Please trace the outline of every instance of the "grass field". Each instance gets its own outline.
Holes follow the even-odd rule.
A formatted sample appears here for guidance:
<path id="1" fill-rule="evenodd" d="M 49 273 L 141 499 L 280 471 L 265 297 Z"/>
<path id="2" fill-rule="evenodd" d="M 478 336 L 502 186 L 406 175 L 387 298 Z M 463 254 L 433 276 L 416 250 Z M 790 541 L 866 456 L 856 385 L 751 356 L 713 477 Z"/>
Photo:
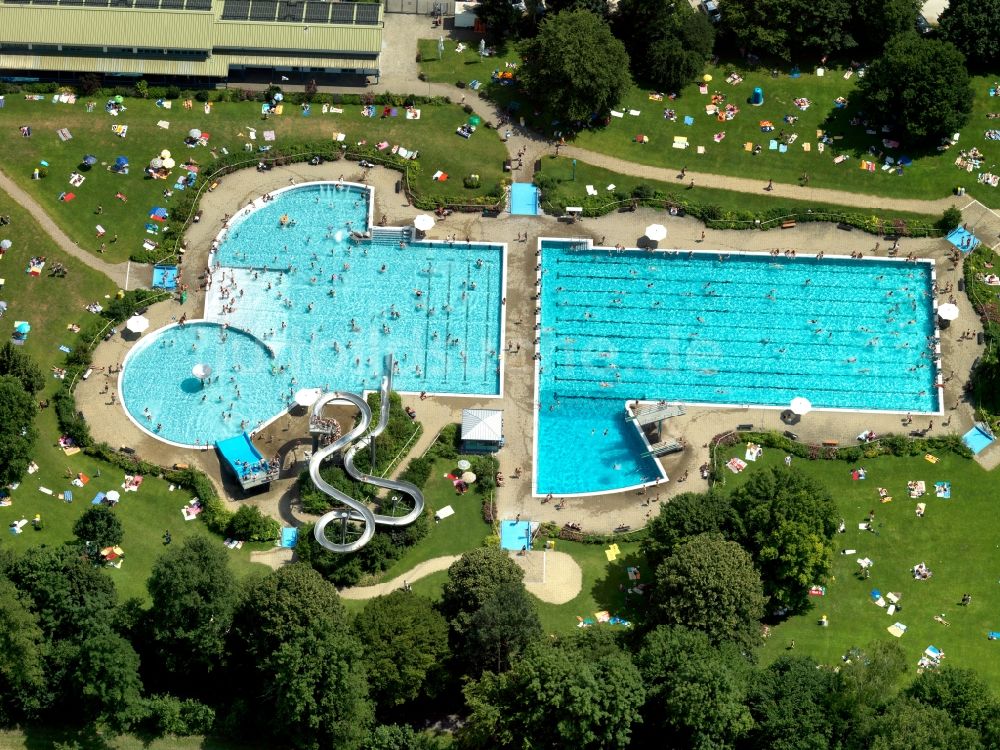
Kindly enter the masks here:
<path id="1" fill-rule="evenodd" d="M 0 262 L 6 282 L 0 297 L 9 303 L 8 311 L 0 320 L 0 338 L 6 340 L 11 334 L 15 320 L 27 320 L 33 325 L 24 348 L 47 374 L 66 357 L 58 348 L 61 344 L 71 348 L 78 346 L 78 335 L 67 329 L 68 324 L 82 324 L 93 315 L 83 308 L 91 301 L 107 302 L 105 298 L 116 290 L 107 278 L 59 250 L 28 213 L 4 194 L 0 194 L 0 214 L 11 216 L 11 223 L 0 235 L 12 238 L 14 243 Z M 40 434 L 33 456 L 40 470 L 24 477 L 19 487 L 11 492 L 13 505 L 0 508 L 0 523 L 6 527 L 11 521 L 42 514 L 43 529 L 34 532 L 29 525 L 21 535 L 5 535 L 5 544 L 18 551 L 38 544 L 58 544 L 72 538 L 72 526 L 97 492 L 120 488 L 125 472 L 82 454 L 67 457 L 58 446 L 59 428 L 53 408 L 40 410 L 36 422 Z M 161 534 L 169 528 L 176 544 L 193 534 L 209 534 L 202 522 L 184 522 L 179 509 L 191 498 L 180 492 L 170 492 L 165 482 L 148 477 L 138 492 L 124 494 L 116 510 L 125 527 L 124 548 L 127 556 L 121 569 L 109 569 L 108 573 L 117 583 L 121 597 L 145 596 L 145 580 L 157 555 L 162 552 Z M 55 262 L 62 262 L 69 271 L 65 278 L 25 274 L 26 260 L 34 254 L 48 257 L 47 271 Z M 241 574 L 250 568 L 248 544 L 242 550 L 231 553 L 234 569 Z M 51 376 L 38 399 L 50 397 L 62 383 Z M 79 471 L 92 478 L 84 488 L 74 487 L 70 481 Z M 73 491 L 74 502 L 68 505 L 60 498 L 64 489 Z M 39 491 L 39 486 L 53 490 L 58 496 L 49 496 Z"/>
<path id="2" fill-rule="evenodd" d="M 597 199 L 610 204 L 618 194 L 629 196 L 637 185 L 645 185 L 659 191 L 675 194 L 678 200 L 715 205 L 725 210 L 756 211 L 773 211 L 779 208 L 786 214 L 804 213 L 808 210 L 826 210 L 838 214 L 852 211 L 849 207 L 781 198 L 775 199 L 764 193 L 748 193 L 698 186 L 688 191 L 684 182 L 664 183 L 643 178 L 641 171 L 634 174 L 620 174 L 577 160 L 575 175 L 571 159 L 551 155 L 543 160 L 540 175 L 553 177 L 559 181 L 555 188 L 545 191 L 542 206 L 547 209 L 551 206 L 560 211 L 566 206 L 587 206 L 590 202 L 585 189 L 588 184 L 595 185 L 601 194 Z M 931 225 L 941 217 L 892 210 L 880 212 L 884 218 L 900 219 L 912 224 Z M 605 187 L 614 184 L 616 189 L 610 193 Z M 876 208 L 870 206 L 865 208 L 870 212 Z"/>
<path id="3" fill-rule="evenodd" d="M 882 140 L 893 134 L 867 134 L 864 124 L 851 124 L 859 109 L 849 101 L 855 90 L 856 77 L 845 81 L 843 71 L 831 70 L 822 78 L 810 71 L 795 79 L 783 74 L 777 79 L 762 71 L 744 74 L 743 82 L 734 86 L 725 80 L 732 67 L 708 67 L 705 72 L 713 76 L 706 95 L 700 94 L 696 83 L 684 87 L 676 100 L 650 101 L 648 91 L 634 87 L 617 108 L 625 112 L 624 118 L 613 118 L 607 127 L 580 133 L 574 145 L 641 163 L 744 177 L 758 177 L 764 185 L 768 179 L 795 184 L 802 174 L 810 175 L 809 187 L 821 187 L 896 198 L 936 199 L 950 195 L 956 186 L 962 186 L 988 206 L 1000 205 L 998 190 L 977 184 L 976 174 L 958 170 L 954 163 L 960 148 L 978 147 L 985 155 L 984 170 L 1000 161 L 1000 143 L 984 139 L 984 131 L 991 126 L 985 115 L 992 109 L 1000 109 L 988 95 L 989 79 L 974 78 L 975 106 L 968 124 L 961 132 L 960 145 L 943 152 L 883 148 Z M 868 152 L 870 145 L 890 156 L 908 155 L 914 161 L 901 177 L 878 169 L 873 173 L 859 168 L 861 158 L 871 158 Z M 725 104 L 735 104 L 740 110 L 733 121 L 722 122 L 704 110 L 714 92 L 725 95 Z M 769 150 L 769 141 L 782 131 L 799 136 L 785 153 Z M 836 140 L 821 154 L 818 150 L 817 129 L 823 129 Z M 766 99 L 761 107 L 750 106 L 747 100 L 756 86 L 762 87 Z M 691 147 L 683 150 L 673 148 L 673 136 L 687 136 Z M 743 150 L 746 142 L 762 145 L 763 151 L 756 156 Z M 809 99 L 812 105 L 803 112 L 792 103 L 797 97 Z M 761 133 L 760 122 L 773 121 L 775 132 Z M 837 109 L 833 101 L 841 96 L 849 100 L 847 108 Z M 664 119 L 664 109 L 675 109 L 677 122 Z M 646 145 L 634 142 L 638 133 L 650 137 Z M 783 122 L 786 115 L 800 118 L 794 125 Z M 851 158 L 835 165 L 834 157 L 845 154 Z M 724 132 L 726 138 L 717 144 L 712 136 Z M 694 117 L 693 126 L 684 125 L 684 116 Z M 705 146 L 705 154 L 695 154 L 697 146 Z M 811 143 L 811 152 L 804 152 L 803 143 Z M 631 117 L 631 109 L 642 113 Z"/>
<path id="4" fill-rule="evenodd" d="M 993 171 L 1000 160 L 1000 142 L 985 139 L 984 133 L 991 125 L 985 114 L 1000 110 L 1000 104 L 987 94 L 993 79 L 973 78 L 974 109 L 957 145 L 944 152 L 883 147 L 882 138 L 894 138 L 873 122 L 874 135 L 863 124 L 851 124 L 859 109 L 850 103 L 858 77 L 844 80 L 844 70 L 829 70 L 820 78 L 811 70 L 794 79 L 785 72 L 773 79 L 768 71 L 743 72 L 743 82 L 734 86 L 724 80 L 735 68 L 725 63 L 705 70 L 712 78 L 706 96 L 700 93 L 696 82 L 684 87 L 676 100 L 652 101 L 646 88 L 633 87 L 616 109 L 625 113 L 624 118 L 612 118 L 606 127 L 579 133 L 573 145 L 643 164 L 731 175 L 795 184 L 803 174 L 809 174 L 809 185 L 893 198 L 941 199 L 960 186 L 990 207 L 1000 206 L 1000 191 L 977 183 L 976 174 L 957 169 L 954 163 L 960 149 L 976 146 L 984 153 L 983 171 Z M 513 50 L 481 60 L 475 45 L 457 54 L 454 42 L 447 41 L 441 61 L 437 59 L 437 40 L 420 40 L 421 69 L 428 80 L 449 83 L 473 81 L 488 82 L 493 71 L 518 58 Z M 870 145 L 890 156 L 908 155 L 914 161 L 901 177 L 879 169 L 873 173 L 859 169 L 860 160 L 870 158 Z M 715 115 L 706 115 L 705 106 L 716 91 L 725 96 L 725 104 L 735 104 L 740 110 L 734 119 L 721 123 Z M 769 150 L 769 141 L 781 132 L 798 135 L 785 154 Z M 490 94 L 503 104 L 518 97 L 511 87 L 490 87 Z M 837 140 L 819 153 L 815 130 L 822 129 Z M 762 87 L 766 99 L 760 108 L 747 104 L 755 86 Z M 687 136 L 691 147 L 682 151 L 672 147 L 674 136 Z M 746 142 L 762 145 L 763 150 L 757 157 L 743 150 Z M 792 103 L 795 98 L 807 98 L 812 104 L 803 112 Z M 760 121 L 774 122 L 774 133 L 761 132 Z M 839 96 L 848 99 L 848 107 L 836 108 L 833 103 Z M 677 122 L 664 119 L 665 109 L 675 109 Z M 850 157 L 846 162 L 834 165 L 833 158 L 844 153 Z M 634 139 L 639 134 L 649 136 L 649 143 L 639 145 Z M 786 115 L 799 118 L 795 125 L 783 122 Z M 725 139 L 717 143 L 712 136 L 725 131 Z M 683 124 L 686 114 L 694 118 L 693 126 Z M 811 152 L 804 152 L 802 143 L 811 143 Z M 696 146 L 705 146 L 705 154 L 696 154 Z"/>
<path id="5" fill-rule="evenodd" d="M 253 147 L 263 144 L 263 132 L 274 130 L 276 145 L 331 141 L 332 133 L 346 132 L 346 143 L 386 141 L 420 151 L 419 167 L 411 182 L 417 193 L 431 197 L 447 194 L 456 200 L 488 193 L 501 179 L 505 150 L 496 132 L 483 129 L 468 141 L 456 135 L 454 130 L 468 118 L 457 105 L 421 105 L 421 119 L 408 121 L 403 114 L 387 119 L 363 117 L 360 106 L 344 105 L 342 114 L 322 114 L 320 104 L 313 105 L 311 117 L 303 117 L 299 106 L 286 105 L 283 115 L 262 121 L 259 102 L 216 103 L 207 116 L 200 103 L 188 111 L 176 100 L 170 110 L 158 108 L 153 101 L 126 99 L 127 110 L 117 118 L 105 113 L 102 101 L 88 114 L 83 99 L 72 105 L 26 100 L 21 95 L 10 95 L 0 113 L 0 129 L 9 144 L 0 158 L 0 168 L 30 192 L 72 239 L 88 250 L 98 252 L 104 241 L 107 261 L 121 261 L 141 248 L 151 207 L 160 206 L 170 210 L 170 202 L 162 193 L 184 174 L 180 166 L 190 158 L 198 162 L 202 171 L 210 174 L 214 150 L 243 151 L 252 127 L 258 132 Z M 142 171 L 164 148 L 170 151 L 177 164 L 170 180 L 151 180 Z M 208 147 L 187 148 L 183 140 L 192 127 L 211 134 Z M 106 169 L 119 156 L 127 156 L 131 166 L 127 176 Z M 461 179 L 472 172 L 481 176 L 480 188 L 464 189 Z M 67 182 L 72 171 L 83 173 L 87 180 L 77 189 Z M 90 153 L 100 161 L 88 171 L 80 170 L 81 160 Z M 45 160 L 48 177 L 32 181 L 32 172 Z M 435 170 L 445 171 L 454 178 L 446 183 L 431 181 Z M 110 130 L 115 124 L 129 125 L 124 140 Z M 31 138 L 20 138 L 18 127 L 27 124 L 33 129 Z M 66 127 L 74 137 L 62 142 L 55 131 Z M 70 203 L 57 199 L 66 190 L 77 196 Z M 108 231 L 104 238 L 98 238 L 95 228 L 98 223 Z M 159 120 L 170 122 L 167 131 L 156 126 Z M 129 198 L 127 203 L 115 198 L 118 192 Z"/>
<path id="6" fill-rule="evenodd" d="M 796 651 L 811 655 L 824 663 L 836 665 L 851 646 L 863 646 L 875 640 L 893 639 L 886 629 L 898 621 L 908 626 L 900 642 L 913 669 L 926 646 L 934 645 L 945 652 L 947 664 L 975 669 L 998 690 L 1000 686 L 1000 643 L 987 640 L 987 631 L 1000 629 L 1000 573 L 996 566 L 1000 544 L 1000 530 L 990 521 L 995 514 L 996 493 L 992 477 L 973 461 L 942 453 L 938 464 L 931 464 L 922 457 L 904 458 L 884 457 L 859 463 L 867 470 L 867 480 L 853 481 L 849 470 L 856 467 L 843 462 L 795 460 L 794 466 L 830 489 L 848 530 L 834 539 L 835 550 L 853 549 L 852 554 L 835 554 L 832 578 L 823 597 L 812 597 L 812 610 L 773 628 L 762 654 L 764 662 L 778 658 L 794 639 Z M 755 472 L 782 462 L 782 452 L 765 449 L 764 457 L 740 475 L 727 474 L 727 488 L 736 487 Z M 902 609 L 891 616 L 872 602 L 870 591 L 902 593 Z M 931 492 L 918 500 L 907 497 L 907 481 L 925 481 Z M 914 580 L 910 570 L 922 561 L 934 572 L 930 580 Z M 935 497 L 934 482 L 952 482 L 952 499 L 946 500 Z M 857 559 L 868 557 L 874 562 L 869 580 L 860 577 Z M 874 509 L 876 534 L 858 529 Z M 878 487 L 885 487 L 894 499 L 891 503 L 879 503 Z M 921 519 L 915 514 L 916 502 L 926 502 L 926 515 Z M 959 606 L 964 593 L 972 594 L 972 606 Z M 824 613 L 830 619 L 828 628 L 817 623 Z M 934 621 L 934 615 L 942 617 L 949 625 Z"/>

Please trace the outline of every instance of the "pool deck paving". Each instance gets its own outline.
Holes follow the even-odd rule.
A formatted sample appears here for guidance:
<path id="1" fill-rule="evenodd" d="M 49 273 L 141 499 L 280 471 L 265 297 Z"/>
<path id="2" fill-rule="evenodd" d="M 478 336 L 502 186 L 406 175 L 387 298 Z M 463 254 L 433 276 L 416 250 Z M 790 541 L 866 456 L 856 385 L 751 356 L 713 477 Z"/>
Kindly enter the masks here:
<path id="1" fill-rule="evenodd" d="M 474 214 L 455 214 L 438 223 L 428 234 L 429 239 L 457 238 L 509 243 L 505 343 L 520 350 L 505 354 L 503 398 L 432 397 L 422 401 L 415 394 L 403 396 L 403 402 L 416 410 L 425 430 L 410 455 L 421 455 L 444 425 L 459 421 L 463 407 L 499 408 L 504 411 L 506 446 L 498 455 L 506 483 L 496 493 L 502 518 L 519 514 L 534 521 L 579 522 L 586 531 L 609 532 L 621 525 L 639 528 L 656 509 L 654 505 L 681 491 L 706 488 L 697 469 L 708 460 L 708 443 L 715 436 L 751 422 L 758 429 L 790 429 L 780 419 L 780 409 L 688 407 L 686 415 L 668 420 L 664 434 L 683 438 L 689 449 L 661 460 L 670 480 L 637 495 L 635 491 L 568 499 L 562 510 L 531 495 L 531 477 L 535 406 L 533 344 L 535 253 L 538 237 L 578 237 L 633 247 L 648 224 L 657 221 L 668 227 L 668 239 L 660 244 L 663 248 L 764 252 L 794 247 L 804 261 L 818 251 L 848 255 L 856 250 L 872 256 L 876 238 L 858 231 L 845 232 L 825 223 L 767 232 L 706 230 L 696 219 L 672 217 L 661 211 L 642 208 L 634 212 L 611 214 L 566 225 L 551 217 L 504 216 L 498 220 Z M 932 434 L 967 431 L 973 422 L 973 410 L 961 397 L 961 388 L 981 348 L 971 339 L 959 339 L 966 325 L 981 330 L 964 294 L 956 295 L 962 316 L 941 335 L 946 378 L 954 373 L 945 387 L 945 415 L 914 418 L 913 424 L 904 429 L 900 414 L 813 411 L 792 428 L 806 442 L 838 441 L 840 445 L 852 445 L 863 428 L 881 433 L 926 427 L 933 420 Z M 190 227 L 184 279 L 192 284 L 206 266 L 208 250 L 225 214 L 233 214 L 260 194 L 290 184 L 322 179 L 360 180 L 359 167 L 341 162 L 314 167 L 301 165 L 259 173 L 249 170 L 227 176 L 219 189 L 203 198 L 203 221 Z M 119 406 L 109 406 L 103 371 L 77 386 L 78 403 L 91 425 L 95 438 L 116 445 L 127 445 L 163 464 L 193 463 L 210 474 L 234 503 L 239 491 L 224 479 L 214 450 L 193 451 L 166 445 L 132 425 Z M 375 215 L 387 214 L 390 225 L 405 226 L 419 212 L 393 191 L 395 173 L 378 167 L 368 173 L 368 183 L 375 187 Z M 906 239 L 900 243 L 900 251 L 936 259 L 938 285 L 957 284 L 959 272 L 946 257 L 950 246 L 942 239 Z M 295 511 L 293 479 L 282 479 L 268 492 L 253 495 L 249 500 L 287 524 L 306 518 Z M 148 313 L 154 330 L 187 312 L 189 318 L 199 318 L 204 304 L 203 291 L 193 291 L 184 307 L 173 301 L 156 304 Z M 306 466 L 294 448 L 307 438 L 304 420 L 277 445 L 292 476 Z M 95 362 L 98 367 L 120 362 L 134 342 L 119 335 L 97 347 Z M 981 459 L 992 461 L 993 449 L 986 450 Z M 521 479 L 512 478 L 517 467 L 522 469 Z M 515 240 L 527 232 L 528 242 Z"/>

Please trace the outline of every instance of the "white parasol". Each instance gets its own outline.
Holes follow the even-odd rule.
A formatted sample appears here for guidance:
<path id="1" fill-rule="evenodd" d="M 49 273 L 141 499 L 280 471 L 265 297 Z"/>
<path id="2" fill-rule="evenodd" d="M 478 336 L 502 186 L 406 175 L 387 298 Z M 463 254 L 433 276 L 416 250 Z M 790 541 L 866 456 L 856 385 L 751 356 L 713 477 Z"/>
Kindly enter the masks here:
<path id="1" fill-rule="evenodd" d="M 476 474 L 470 471 L 465 471 L 461 476 L 462 481 L 466 482 L 467 484 L 471 484 L 475 482 L 477 478 Z"/>
<path id="2" fill-rule="evenodd" d="M 297 405 L 306 407 L 312 406 L 318 399 L 321 394 L 321 390 L 318 388 L 304 388 L 298 390 L 294 395 L 294 400 Z"/>
<path id="3" fill-rule="evenodd" d="M 415 216 L 413 223 L 414 227 L 420 231 L 429 231 L 435 224 L 435 220 L 431 216 L 424 214 Z"/>
<path id="4" fill-rule="evenodd" d="M 465 471 L 469 470 L 471 468 L 471 464 L 468 460 L 462 459 L 457 462 L 457 466 L 460 470 Z"/>
<path id="5" fill-rule="evenodd" d="M 165 159 L 167 159 L 171 157 L 171 153 L 169 150 L 165 149 L 160 152 L 160 158 Z"/>
<path id="6" fill-rule="evenodd" d="M 111 490 L 106 493 L 106 497 L 109 501 L 114 502 L 118 501 L 120 498 L 120 493 L 116 490 Z"/>
<path id="7" fill-rule="evenodd" d="M 146 318 L 140 315 L 135 315 L 126 321 L 126 329 L 134 333 L 141 333 L 148 329 L 150 325 L 150 321 Z"/>
<path id="8" fill-rule="evenodd" d="M 790 408 L 793 413 L 800 416 L 807 414 L 812 410 L 812 404 L 807 398 L 801 397 L 794 397 L 790 403 Z"/>
<path id="9" fill-rule="evenodd" d="M 667 228 L 660 224 L 653 224 L 646 227 L 645 232 L 645 236 L 650 240 L 658 242 L 666 238 L 667 234 Z"/>
<path id="10" fill-rule="evenodd" d="M 201 138 L 202 134 L 200 130 L 195 128 L 189 131 L 189 138 L 196 140 Z"/>
<path id="11" fill-rule="evenodd" d="M 192 374 L 199 379 L 204 379 L 209 377 L 212 372 L 212 368 L 208 364 L 198 363 L 192 369 Z"/>
<path id="12" fill-rule="evenodd" d="M 168 169 L 168 170 L 174 168 L 175 164 L 175 160 L 169 157 L 163 158 L 162 164 L 163 168 Z"/>
<path id="13" fill-rule="evenodd" d="M 12 246 L 12 241 L 9 239 L 5 239 L 0 242 L 0 249 L 7 250 Z"/>
<path id="14" fill-rule="evenodd" d="M 950 303 L 946 303 L 939 306 L 937 310 L 937 314 L 942 320 L 949 321 L 955 320 L 959 317 L 960 311 L 957 305 Z"/>

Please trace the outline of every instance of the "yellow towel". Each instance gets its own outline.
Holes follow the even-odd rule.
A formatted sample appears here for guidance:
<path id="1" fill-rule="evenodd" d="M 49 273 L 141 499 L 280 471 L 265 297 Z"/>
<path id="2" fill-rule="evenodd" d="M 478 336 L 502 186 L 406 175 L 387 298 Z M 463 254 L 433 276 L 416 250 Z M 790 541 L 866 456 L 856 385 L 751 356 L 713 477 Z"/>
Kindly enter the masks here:
<path id="1" fill-rule="evenodd" d="M 926 454 L 924 459 L 933 464 L 934 464 L 938 463 L 940 459 L 937 457 L 931 454 Z"/>
<path id="2" fill-rule="evenodd" d="M 811 143 L 807 142 L 806 142 L 802 144 L 803 151 L 808 152 L 812 151 L 811 150 Z"/>
<path id="3" fill-rule="evenodd" d="M 745 142 L 744 147 L 744 151 L 751 152 L 753 148 L 753 146 L 752 142 Z"/>

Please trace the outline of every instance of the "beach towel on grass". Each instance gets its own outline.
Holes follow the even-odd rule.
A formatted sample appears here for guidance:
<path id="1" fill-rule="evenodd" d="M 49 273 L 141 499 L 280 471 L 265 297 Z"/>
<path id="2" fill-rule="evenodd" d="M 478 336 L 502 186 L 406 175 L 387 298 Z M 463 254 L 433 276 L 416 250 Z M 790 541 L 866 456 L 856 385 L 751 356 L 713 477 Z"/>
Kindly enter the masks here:
<path id="1" fill-rule="evenodd" d="M 271 130 L 272 131 L 263 131 L 263 137 L 264 141 L 270 142 L 275 141 L 275 131 Z"/>
<path id="2" fill-rule="evenodd" d="M 65 128 L 63 128 L 56 131 L 58 136 L 60 140 L 65 142 L 69 140 L 73 137 L 69 130 Z"/>

